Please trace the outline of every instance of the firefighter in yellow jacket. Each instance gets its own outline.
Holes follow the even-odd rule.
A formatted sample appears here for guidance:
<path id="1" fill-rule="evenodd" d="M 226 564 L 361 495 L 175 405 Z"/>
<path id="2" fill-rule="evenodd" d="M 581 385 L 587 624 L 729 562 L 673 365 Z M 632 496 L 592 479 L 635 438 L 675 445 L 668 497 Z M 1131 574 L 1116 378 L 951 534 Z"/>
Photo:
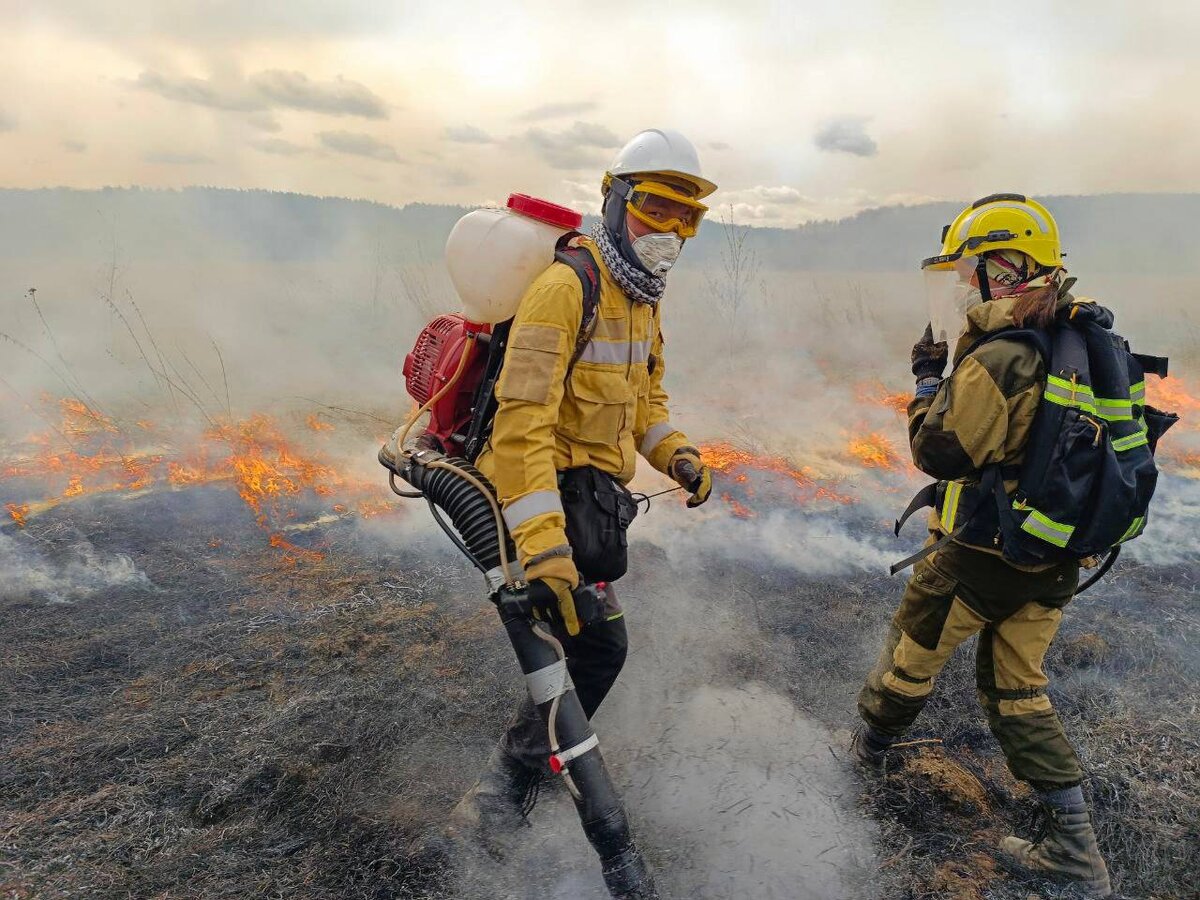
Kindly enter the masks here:
<path id="1" fill-rule="evenodd" d="M 942 254 L 925 261 L 932 324 L 911 354 L 917 389 L 908 410 L 913 459 L 920 470 L 947 482 L 943 497 L 930 518 L 931 541 L 956 534 L 916 564 L 876 665 L 859 696 L 860 726 L 851 745 L 861 763 L 880 769 L 890 746 L 912 725 L 932 693 L 934 680 L 959 645 L 978 633 L 977 676 L 979 698 L 1014 776 L 1033 785 L 1047 813 L 1047 831 L 1039 842 L 1006 836 L 1000 849 L 1028 868 L 1079 879 L 1092 896 L 1110 896 L 1111 889 L 1081 787 L 1082 767 L 1048 698 L 1043 659 L 1079 582 L 1079 563 L 1068 561 L 1021 568 L 1001 557 L 995 527 L 971 525 L 975 518 L 960 500 L 985 467 L 996 463 L 1011 495 L 1048 377 L 1041 356 L 1028 342 L 981 337 L 1006 328 L 1049 328 L 1063 308 L 1073 302 L 1062 263 L 1057 226 L 1045 206 L 1018 194 L 985 197 L 963 211 L 945 231 Z M 949 342 L 956 341 L 953 372 L 944 379 Z"/>
<path id="2" fill-rule="evenodd" d="M 578 698 L 589 717 L 595 712 L 623 667 L 628 645 L 623 614 L 609 586 L 605 608 L 586 625 L 571 593 L 581 582 L 611 581 L 625 572 L 625 528 L 635 511 L 625 483 L 633 477 L 639 453 L 658 471 L 668 474 L 690 493 L 688 507 L 706 502 L 711 490 L 711 475 L 694 446 L 671 421 L 663 384 L 665 368 L 659 309 L 666 276 L 687 239 L 694 236 L 707 207 L 701 202 L 716 186 L 702 177 L 695 148 L 681 133 L 651 129 L 635 136 L 619 153 L 603 179 L 604 213 L 588 238 L 575 239 L 593 256 L 599 278 L 599 301 L 589 341 L 577 348 L 584 316 L 582 284 L 577 273 L 561 261 L 550 266 L 529 288 L 513 321 L 496 394 L 498 405 L 491 436 L 476 464 L 495 486 L 533 598 L 563 643 Z M 545 728 L 528 696 L 481 777 L 451 815 L 451 828 L 474 828 L 477 838 L 493 845 L 529 809 L 550 754 Z"/>

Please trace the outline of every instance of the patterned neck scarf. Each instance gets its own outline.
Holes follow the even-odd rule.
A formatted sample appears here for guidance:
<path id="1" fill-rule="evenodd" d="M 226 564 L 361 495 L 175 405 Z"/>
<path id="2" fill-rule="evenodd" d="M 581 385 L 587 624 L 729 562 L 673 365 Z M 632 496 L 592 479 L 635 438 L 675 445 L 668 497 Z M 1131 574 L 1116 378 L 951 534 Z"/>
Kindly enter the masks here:
<path id="1" fill-rule="evenodd" d="M 1058 279 L 1064 270 L 1041 266 L 1025 253 L 1011 249 L 985 252 L 984 261 L 989 279 L 1003 286 L 999 291 L 993 289 L 993 296 L 1010 296 L 1024 293 L 1050 285 Z"/>
<path id="2" fill-rule="evenodd" d="M 647 274 L 625 260 L 602 223 L 596 223 L 592 228 L 590 234 L 600 251 L 605 265 L 621 289 L 630 300 L 652 307 L 656 307 L 666 288 L 665 279 Z"/>

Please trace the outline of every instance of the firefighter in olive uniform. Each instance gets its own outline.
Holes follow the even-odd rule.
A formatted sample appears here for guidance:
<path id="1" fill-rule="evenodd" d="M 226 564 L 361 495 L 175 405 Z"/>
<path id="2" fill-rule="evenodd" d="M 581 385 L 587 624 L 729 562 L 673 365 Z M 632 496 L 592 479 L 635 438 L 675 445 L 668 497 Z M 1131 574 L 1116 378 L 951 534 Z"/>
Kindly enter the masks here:
<path id="1" fill-rule="evenodd" d="M 498 404 L 491 436 L 476 464 L 495 486 L 534 601 L 565 647 L 570 675 L 583 708 L 589 718 L 599 706 L 623 667 L 628 644 L 623 614 L 610 586 L 603 610 L 587 625 L 571 593 L 582 582 L 609 581 L 624 571 L 625 528 L 633 510 L 620 517 L 619 506 L 632 503 L 624 484 L 633 477 L 638 454 L 689 491 L 689 508 L 706 502 L 711 490 L 711 475 L 695 447 L 670 420 L 663 383 L 665 370 L 659 308 L 667 274 L 686 240 L 695 234 L 706 208 L 701 202 L 716 186 L 702 177 L 695 148 L 681 134 L 667 129 L 639 133 L 618 154 L 603 180 L 604 213 L 589 237 L 574 240 L 591 254 L 599 280 L 598 304 L 589 341 L 576 347 L 585 320 L 580 276 L 562 261 L 552 265 L 529 287 L 514 318 L 496 393 Z M 494 848 L 529 809 L 551 753 L 545 727 L 527 695 L 516 717 L 490 759 L 484 773 L 451 814 L 451 830 L 465 831 Z"/>
<path id="2" fill-rule="evenodd" d="M 887 750 L 910 727 L 929 698 L 936 677 L 958 645 L 978 634 L 977 693 L 1014 776 L 1033 785 L 1047 812 L 1048 834 L 1036 844 L 1011 836 L 1002 841 L 1002 850 L 1030 868 L 1079 879 L 1094 896 L 1110 896 L 1109 880 L 1081 789 L 1082 767 L 1048 698 L 1043 659 L 1078 584 L 1079 564 L 1073 560 L 1020 568 L 1003 559 L 994 541 L 971 542 L 955 538 L 917 562 L 876 664 L 859 696 L 858 709 L 864 722 L 852 739 L 857 759 L 875 769 L 882 768 Z M 931 543 L 955 530 L 963 487 L 979 480 L 983 467 L 998 463 L 1007 491 L 1012 492 L 1046 382 L 1046 369 L 1036 348 L 1020 340 L 996 339 L 970 349 L 986 334 L 1008 327 L 1046 328 L 1060 309 L 1071 302 L 1055 222 L 1044 206 L 1019 195 L 993 195 L 963 211 L 945 233 L 942 254 L 925 262 L 932 324 L 911 354 L 917 390 L 908 410 L 911 447 L 916 467 L 948 484 L 930 522 Z M 944 378 L 948 343 L 956 340 L 952 374 Z"/>

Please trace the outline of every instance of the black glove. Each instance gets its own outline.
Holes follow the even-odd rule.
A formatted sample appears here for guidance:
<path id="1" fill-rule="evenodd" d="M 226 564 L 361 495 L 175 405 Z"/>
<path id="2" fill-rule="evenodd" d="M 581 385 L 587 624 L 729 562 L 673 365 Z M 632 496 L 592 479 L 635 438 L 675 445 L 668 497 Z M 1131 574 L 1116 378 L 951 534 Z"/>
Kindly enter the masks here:
<path id="1" fill-rule="evenodd" d="M 948 356 L 948 346 L 946 342 L 937 342 L 933 341 L 932 327 L 930 323 L 926 328 L 920 340 L 914 345 L 911 356 L 912 366 L 912 372 L 918 381 L 928 378 L 940 379 L 943 375 L 947 364 Z"/>
<path id="2" fill-rule="evenodd" d="M 536 618 L 566 630 L 568 635 L 576 637 L 585 626 L 599 622 L 603 616 L 604 584 L 583 584 L 572 590 L 569 583 L 560 578 L 550 576 L 529 581 L 528 596 Z"/>

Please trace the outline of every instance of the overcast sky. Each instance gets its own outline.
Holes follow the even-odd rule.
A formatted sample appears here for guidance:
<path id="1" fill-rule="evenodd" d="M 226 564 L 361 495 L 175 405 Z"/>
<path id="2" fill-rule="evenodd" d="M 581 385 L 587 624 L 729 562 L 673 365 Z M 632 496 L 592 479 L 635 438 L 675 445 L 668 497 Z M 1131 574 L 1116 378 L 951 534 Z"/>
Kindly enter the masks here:
<path id="1" fill-rule="evenodd" d="M 887 203 L 970 198 L 998 190 L 1050 193 L 1200 190 L 1200 116 L 1196 112 L 1200 2 L 1097 0 L 999 6 L 974 3 L 762 0 L 569 3 L 456 0 L 0 0 L 0 186 L 211 185 L 358 197 L 389 203 L 495 201 L 517 189 L 592 210 L 603 169 L 622 140 L 643 127 L 676 126 L 696 141 L 707 173 L 722 189 L 712 200 L 751 224 L 789 225 Z"/>

